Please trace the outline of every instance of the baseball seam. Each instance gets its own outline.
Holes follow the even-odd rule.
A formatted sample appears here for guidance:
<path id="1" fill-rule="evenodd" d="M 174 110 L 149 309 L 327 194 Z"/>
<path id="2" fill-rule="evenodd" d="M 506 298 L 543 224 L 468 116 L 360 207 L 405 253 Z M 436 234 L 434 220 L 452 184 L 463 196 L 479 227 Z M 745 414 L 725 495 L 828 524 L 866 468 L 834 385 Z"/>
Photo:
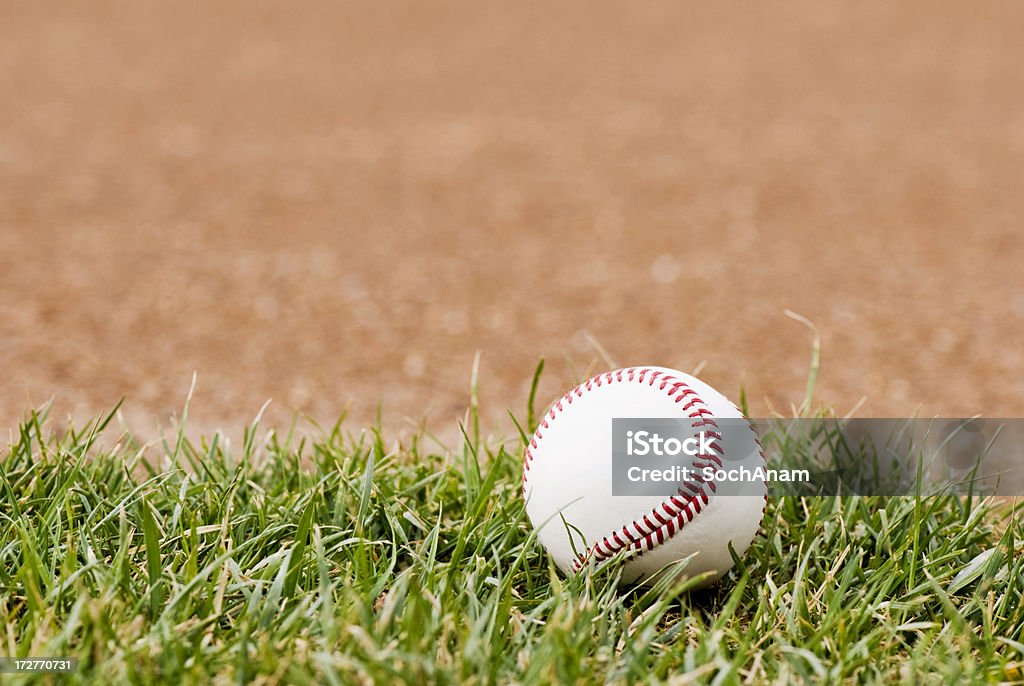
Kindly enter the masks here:
<path id="1" fill-rule="evenodd" d="M 715 481 L 697 478 L 701 485 L 686 484 L 686 493 L 682 488 L 642 517 L 634 520 L 605 536 L 574 560 L 574 569 L 578 571 L 591 559 L 599 562 L 614 556 L 625 549 L 633 549 L 637 557 L 670 540 L 698 515 L 709 502 L 716 489 Z M 709 427 L 718 428 L 712 413 L 697 391 L 676 377 L 648 368 L 627 368 L 599 375 L 576 387 L 555 402 L 543 418 L 525 450 L 523 462 L 523 490 L 525 495 L 528 476 L 538 442 L 543 439 L 543 433 L 563 410 L 565 405 L 571 405 L 574 399 L 603 385 L 626 382 L 648 383 L 650 387 L 660 380 L 658 387 L 677 403 L 687 401 L 681 409 L 692 420 L 692 428 Z M 721 456 L 717 455 L 706 456 L 708 463 L 694 463 L 694 468 L 701 469 L 712 464 L 722 468 Z M 755 439 L 763 463 L 764 453 L 755 431 Z M 722 438 L 717 431 L 707 431 L 713 438 Z M 721 448 L 714 444 L 715 450 L 721 454 Z"/>

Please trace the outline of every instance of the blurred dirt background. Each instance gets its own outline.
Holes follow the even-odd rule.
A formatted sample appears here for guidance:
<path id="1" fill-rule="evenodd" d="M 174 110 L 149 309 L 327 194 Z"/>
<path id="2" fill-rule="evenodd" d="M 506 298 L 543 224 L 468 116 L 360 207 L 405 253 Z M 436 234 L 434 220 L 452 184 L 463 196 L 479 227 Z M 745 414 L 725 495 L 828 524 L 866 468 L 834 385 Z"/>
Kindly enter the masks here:
<path id="1" fill-rule="evenodd" d="M 141 432 L 166 423 L 183 403 L 194 370 L 200 379 L 191 411 L 197 430 L 242 426 L 269 397 L 274 421 L 287 421 L 296 409 L 329 422 L 349 403 L 356 419 L 370 418 L 381 400 L 386 425 L 413 419 L 448 424 L 466 408 L 473 353 L 481 351 L 481 400 L 493 422 L 525 406 L 527 382 L 539 357 L 548 358 L 545 403 L 600 360 L 592 338 L 620 365 L 652 363 L 692 370 L 734 397 L 744 382 L 755 414 L 799 402 L 808 365 L 811 332 L 782 314 L 787 307 L 816 322 L 824 348 L 819 397 L 846 412 L 865 395 L 861 416 L 924 414 L 1012 416 L 1024 414 L 1024 187 L 1024 5 L 1012 3 L 609 4 L 352 2 L 64 3 L 8 1 L 0 4 L 0 424 L 11 427 L 28 408 L 54 397 L 58 416 L 90 417 L 126 396 L 126 418 Z"/>

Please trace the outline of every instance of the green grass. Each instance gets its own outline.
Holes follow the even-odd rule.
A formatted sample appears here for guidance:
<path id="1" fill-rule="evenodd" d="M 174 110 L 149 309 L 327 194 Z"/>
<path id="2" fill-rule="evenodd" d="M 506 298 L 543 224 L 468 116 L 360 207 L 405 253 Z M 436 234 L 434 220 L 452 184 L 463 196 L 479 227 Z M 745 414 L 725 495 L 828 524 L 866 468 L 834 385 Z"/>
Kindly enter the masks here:
<path id="1" fill-rule="evenodd" d="M 398 446 L 382 440 L 380 428 L 346 430 L 341 423 L 309 440 L 249 426 L 241 446 L 230 446 L 219 436 L 193 444 L 182 435 L 144 449 L 108 425 L 110 416 L 79 432 L 32 415 L 0 457 L 0 656 L 77 656 L 80 668 L 70 683 L 544 683 L 708 682 L 721 684 L 807 681 L 904 683 L 1021 682 L 1024 659 L 1024 562 L 1021 518 L 988 502 L 955 498 L 788 498 L 770 502 L 759 537 L 734 571 L 711 590 L 687 593 L 685 585 L 623 591 L 616 586 L 617 562 L 574 579 L 560 576 L 531 534 L 520 492 L 520 433 L 507 443 L 481 437 L 474 402 L 459 443 L 445 448 L 424 432 Z M 5 675 L 4 684 L 32 680 Z"/>

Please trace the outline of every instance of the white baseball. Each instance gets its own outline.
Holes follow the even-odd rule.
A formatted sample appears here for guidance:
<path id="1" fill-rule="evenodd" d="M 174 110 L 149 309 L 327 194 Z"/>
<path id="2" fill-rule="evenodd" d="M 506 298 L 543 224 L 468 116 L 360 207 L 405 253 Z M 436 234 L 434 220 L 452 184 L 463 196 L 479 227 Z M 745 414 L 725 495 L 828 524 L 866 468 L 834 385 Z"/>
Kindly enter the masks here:
<path id="1" fill-rule="evenodd" d="M 651 582 L 665 566 L 694 555 L 683 571 L 688 577 L 710 572 L 706 585 L 718 579 L 733 566 L 728 544 L 740 555 L 748 548 L 760 525 L 766 503 L 764 482 L 745 486 L 744 495 L 726 495 L 712 484 L 693 492 L 682 489 L 672 496 L 612 496 L 612 418 L 693 418 L 695 426 L 705 419 L 744 417 L 737 407 L 715 389 L 685 373 L 661 367 L 633 368 L 603 373 L 572 390 L 554 404 L 543 417 L 524 454 L 523 484 L 528 516 L 538 532 L 538 538 L 562 572 L 573 573 L 591 563 L 600 563 L 627 548 L 629 557 L 622 570 L 624 582 Z M 731 433 L 721 447 L 724 454 L 752 471 L 765 462 L 753 428 L 749 432 Z"/>

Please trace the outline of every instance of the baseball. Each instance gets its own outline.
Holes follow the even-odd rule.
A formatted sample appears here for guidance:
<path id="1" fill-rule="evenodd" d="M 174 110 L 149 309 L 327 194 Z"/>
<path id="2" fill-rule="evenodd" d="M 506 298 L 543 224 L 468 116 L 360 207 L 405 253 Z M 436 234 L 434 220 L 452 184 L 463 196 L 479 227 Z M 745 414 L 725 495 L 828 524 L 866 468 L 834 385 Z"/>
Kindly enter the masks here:
<path id="1" fill-rule="evenodd" d="M 724 460 L 732 467 L 763 468 L 764 458 L 756 435 L 738 408 L 714 388 L 680 371 L 657 367 L 635 367 L 600 374 L 568 392 L 544 414 L 524 453 L 523 484 L 527 513 L 541 543 L 562 571 L 571 574 L 620 554 L 628 556 L 622 570 L 622 582 L 652 583 L 666 566 L 691 557 L 682 572 L 687 576 L 708 575 L 701 585 L 713 583 L 734 565 L 729 546 L 742 555 L 758 530 L 765 509 L 765 483 L 747 483 L 738 491 L 715 481 Z M 698 446 L 698 433 L 714 432 L 717 419 L 739 420 L 745 430 L 728 433 L 708 456 L 691 458 L 693 468 L 705 467 L 705 479 L 667 484 L 664 495 L 613 495 L 613 419 L 674 419 L 693 432 L 692 446 Z M 650 450 L 653 442 L 642 443 L 629 431 L 630 447 L 639 444 Z M 684 443 L 677 440 L 673 446 L 680 450 Z"/>

